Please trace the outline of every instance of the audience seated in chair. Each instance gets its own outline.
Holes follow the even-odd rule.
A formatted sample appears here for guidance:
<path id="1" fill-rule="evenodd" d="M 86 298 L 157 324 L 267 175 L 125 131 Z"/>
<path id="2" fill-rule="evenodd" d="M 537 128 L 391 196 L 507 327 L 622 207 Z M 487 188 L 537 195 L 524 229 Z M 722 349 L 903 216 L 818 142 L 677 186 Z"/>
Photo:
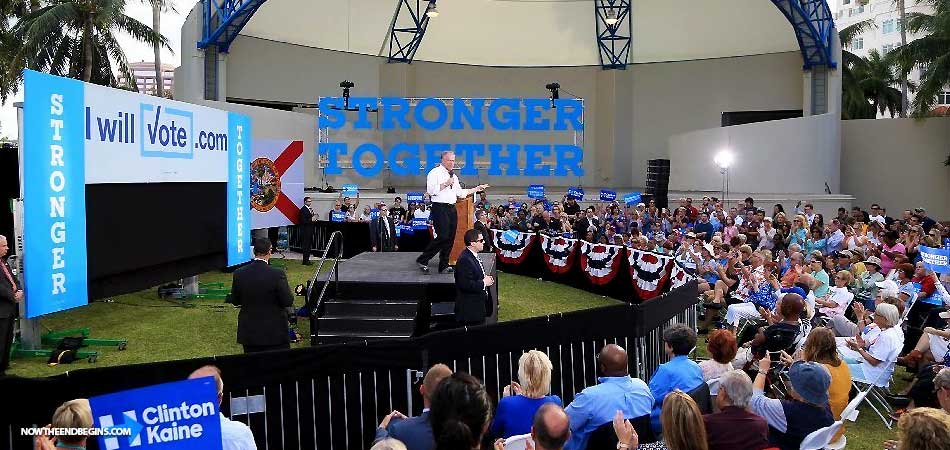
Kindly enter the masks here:
<path id="1" fill-rule="evenodd" d="M 671 358 L 669 362 L 660 365 L 650 380 L 649 386 L 653 396 L 654 402 L 651 414 L 652 427 L 655 433 L 659 434 L 661 430 L 660 421 L 660 415 L 664 399 L 666 395 L 676 389 L 690 391 L 704 383 L 701 369 L 698 364 L 688 358 L 688 354 L 692 351 L 695 346 L 697 337 L 694 330 L 682 324 L 676 324 L 663 331 L 663 338 L 667 356 Z"/>
<path id="2" fill-rule="evenodd" d="M 613 420 L 613 425 L 618 442 L 616 449 L 631 449 L 708 450 L 706 431 L 702 415 L 697 405 L 689 395 L 677 389 L 668 394 L 664 401 L 661 414 L 661 421 L 664 431 L 663 440 L 650 444 L 640 444 L 638 434 L 629 420 L 625 420 L 621 412 L 617 411 Z"/>
<path id="3" fill-rule="evenodd" d="M 654 403 L 654 398 L 647 384 L 641 380 L 629 376 L 627 354 L 623 348 L 614 344 L 608 344 L 600 353 L 598 357 L 599 384 L 589 387 L 578 393 L 565 410 L 570 421 L 571 436 L 566 448 L 572 450 L 585 450 L 589 434 L 600 426 L 610 422 L 617 410 L 622 411 L 622 417 L 630 419 L 649 414 Z"/>
<path id="4" fill-rule="evenodd" d="M 432 397 L 431 402 L 430 418 L 436 450 L 474 450 L 480 448 L 482 439 L 490 424 L 492 409 L 491 401 L 483 385 L 470 374 L 459 372 L 451 375 L 442 380 Z"/>
<path id="5" fill-rule="evenodd" d="M 828 404 L 828 391 L 831 381 L 831 376 L 821 364 L 814 362 L 796 362 L 789 368 L 789 378 L 791 382 L 790 400 L 767 398 L 765 394 L 766 374 L 771 368 L 771 361 L 767 353 L 759 362 L 759 370 L 753 383 L 753 396 L 750 404 L 752 412 L 765 418 L 769 426 L 769 441 L 782 450 L 797 450 L 805 437 L 812 432 L 833 423 L 834 419 Z"/>
<path id="6" fill-rule="evenodd" d="M 530 432 L 532 421 L 538 408 L 547 403 L 552 403 L 562 407 L 562 400 L 557 395 L 549 395 L 551 390 L 551 375 L 553 367 L 551 361 L 545 353 L 536 350 L 532 350 L 520 356 L 519 363 L 518 376 L 520 383 L 514 382 L 503 389 L 503 397 L 498 404 L 490 432 L 490 436 L 505 438 Z"/>
<path id="7" fill-rule="evenodd" d="M 436 364 L 428 370 L 419 389 L 423 399 L 423 411 L 421 415 L 412 418 L 408 418 L 398 411 L 393 411 L 384 417 L 376 431 L 375 442 L 377 443 L 388 438 L 393 438 L 402 442 L 408 450 L 431 450 L 435 448 L 431 415 L 432 396 L 437 390 L 442 380 L 450 376 L 452 372 L 450 368 L 443 364 Z"/>
<path id="8" fill-rule="evenodd" d="M 744 371 L 738 370 L 732 370 L 722 375 L 719 379 L 719 390 L 715 401 L 720 412 L 703 416 L 708 442 L 709 450 L 730 450 L 737 449 L 760 450 L 770 447 L 768 436 L 768 425 L 765 419 L 749 411 L 749 404 L 753 393 L 752 381 Z"/>

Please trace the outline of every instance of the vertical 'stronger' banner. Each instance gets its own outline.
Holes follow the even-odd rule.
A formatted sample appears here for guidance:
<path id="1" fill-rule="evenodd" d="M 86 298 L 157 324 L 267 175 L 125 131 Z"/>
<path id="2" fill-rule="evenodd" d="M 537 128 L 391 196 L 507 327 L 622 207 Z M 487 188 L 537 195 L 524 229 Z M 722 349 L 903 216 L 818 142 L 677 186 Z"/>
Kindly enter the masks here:
<path id="1" fill-rule="evenodd" d="M 232 266 L 246 262 L 251 259 L 251 241 L 250 236 L 251 224 L 250 201 L 249 166 L 252 153 L 250 144 L 251 140 L 251 122 L 248 116 L 231 112 L 228 116 L 228 194 L 227 253 L 228 265 Z"/>
<path id="2" fill-rule="evenodd" d="M 85 194 L 84 127 L 84 87 L 82 82 L 25 70 L 24 133 L 22 140 L 24 147 L 24 180 L 45 180 L 45 182 L 24 182 L 24 266 L 27 318 L 88 304 Z"/>

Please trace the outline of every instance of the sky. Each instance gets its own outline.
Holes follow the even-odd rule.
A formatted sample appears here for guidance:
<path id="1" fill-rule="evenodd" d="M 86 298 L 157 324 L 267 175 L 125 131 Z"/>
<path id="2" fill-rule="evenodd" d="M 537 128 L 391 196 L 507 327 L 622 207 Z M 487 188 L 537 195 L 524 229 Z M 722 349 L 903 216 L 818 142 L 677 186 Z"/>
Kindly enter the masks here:
<path id="1" fill-rule="evenodd" d="M 162 52 L 162 62 L 176 65 L 180 65 L 180 30 L 186 16 L 197 0 L 168 0 L 177 12 L 164 12 L 161 19 L 161 32 L 169 41 L 174 53 L 163 48 Z M 0 107 L 0 136 L 15 139 L 18 133 L 16 119 L 16 110 L 13 106 L 13 102 L 20 102 L 23 98 L 21 89 L 15 97 Z M 120 43 L 123 47 L 129 62 L 153 61 L 153 51 L 151 47 L 137 42 L 127 35 L 119 35 Z M 128 0 L 125 14 L 150 26 L 151 26 L 151 7 L 143 0 Z"/>

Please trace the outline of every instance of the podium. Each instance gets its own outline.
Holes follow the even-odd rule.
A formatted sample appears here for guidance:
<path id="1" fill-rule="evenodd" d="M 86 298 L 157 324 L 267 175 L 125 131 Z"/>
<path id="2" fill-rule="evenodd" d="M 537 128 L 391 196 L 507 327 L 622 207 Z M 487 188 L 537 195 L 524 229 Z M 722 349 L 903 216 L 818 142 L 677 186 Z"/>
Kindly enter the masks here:
<path id="1" fill-rule="evenodd" d="M 465 232 L 473 228 L 475 209 L 473 197 L 471 195 L 461 199 L 456 202 L 457 222 L 455 237 L 450 255 L 449 262 L 450 265 L 455 265 L 458 257 L 465 248 L 464 237 Z"/>

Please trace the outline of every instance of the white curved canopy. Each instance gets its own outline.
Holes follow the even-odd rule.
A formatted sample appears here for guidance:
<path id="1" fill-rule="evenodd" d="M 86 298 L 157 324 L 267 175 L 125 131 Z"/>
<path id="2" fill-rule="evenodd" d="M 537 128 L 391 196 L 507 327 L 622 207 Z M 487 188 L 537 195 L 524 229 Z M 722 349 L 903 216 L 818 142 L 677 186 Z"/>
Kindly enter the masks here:
<path id="1" fill-rule="evenodd" d="M 601 64 L 596 40 L 593 0 L 439 0 L 438 5 L 441 15 L 431 20 L 414 60 L 490 66 L 583 66 Z M 632 15 L 633 46 L 630 59 L 631 63 L 689 60 L 795 51 L 799 48 L 792 28 L 776 7 L 769 0 L 634 0 Z M 362 54 L 388 56 L 388 32 L 398 0 L 270 0 L 263 5 L 239 34 L 306 46 Z"/>

